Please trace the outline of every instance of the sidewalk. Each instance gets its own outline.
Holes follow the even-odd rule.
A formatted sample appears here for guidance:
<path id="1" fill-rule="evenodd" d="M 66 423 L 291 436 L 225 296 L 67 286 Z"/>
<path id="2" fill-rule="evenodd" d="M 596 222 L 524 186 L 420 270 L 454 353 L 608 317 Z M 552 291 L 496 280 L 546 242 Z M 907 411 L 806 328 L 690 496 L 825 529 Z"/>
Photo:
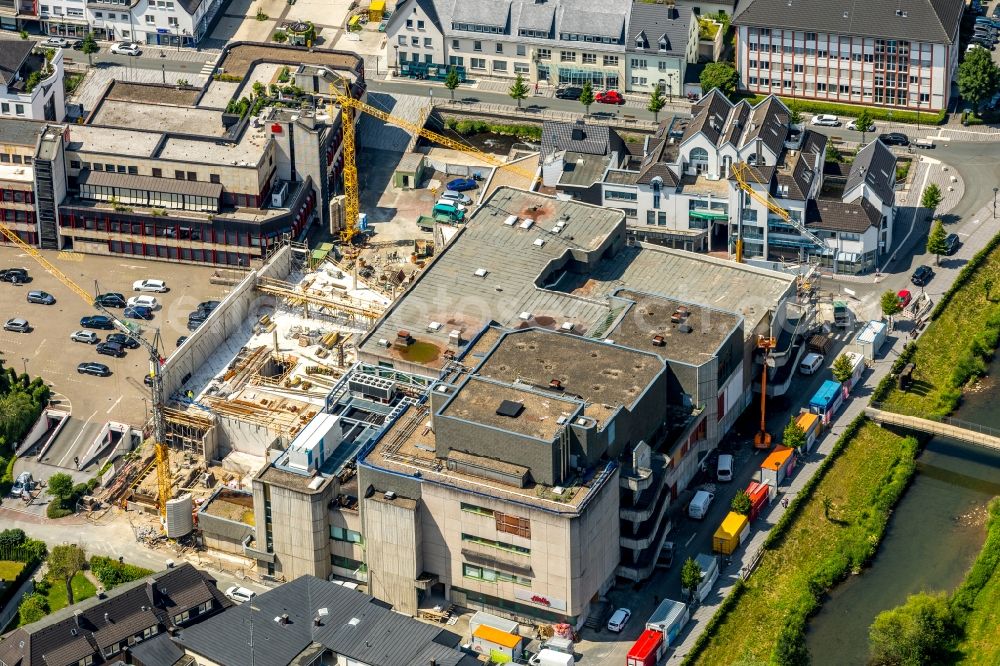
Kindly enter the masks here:
<path id="1" fill-rule="evenodd" d="M 770 531 L 786 510 L 780 499 L 793 499 L 815 473 L 847 426 L 862 412 L 869 402 L 868 397 L 879 382 L 888 373 L 895 358 L 910 337 L 900 335 L 891 339 L 893 343 L 881 360 L 875 361 L 873 369 L 855 389 L 852 398 L 841 411 L 831 427 L 822 438 L 813 453 L 801 460 L 791 481 L 779 490 L 781 497 L 772 504 L 772 509 L 753 531 L 753 535 L 728 566 L 722 565 L 718 587 L 718 603 L 698 606 L 694 611 L 683 640 L 675 647 L 667 660 L 667 664 L 679 664 L 690 651 L 725 598 L 729 594 L 743 570 L 750 571 Z M 992 203 L 980 209 L 963 227 L 968 233 L 958 251 L 950 258 L 954 260 L 950 266 L 939 266 L 937 276 L 926 289 L 935 300 L 949 288 L 965 263 L 995 235 L 1000 232 L 1000 219 L 992 219 Z"/>

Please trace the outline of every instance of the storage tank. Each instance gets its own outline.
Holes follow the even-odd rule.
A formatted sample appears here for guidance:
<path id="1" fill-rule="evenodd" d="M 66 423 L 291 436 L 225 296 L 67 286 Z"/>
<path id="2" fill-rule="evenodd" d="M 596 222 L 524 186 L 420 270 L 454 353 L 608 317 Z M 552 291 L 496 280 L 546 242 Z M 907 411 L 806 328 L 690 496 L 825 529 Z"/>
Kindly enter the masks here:
<path id="1" fill-rule="evenodd" d="M 191 494 L 187 494 L 175 499 L 168 500 L 166 504 L 166 533 L 168 538 L 179 538 L 185 536 L 191 532 L 193 528 L 193 500 Z"/>

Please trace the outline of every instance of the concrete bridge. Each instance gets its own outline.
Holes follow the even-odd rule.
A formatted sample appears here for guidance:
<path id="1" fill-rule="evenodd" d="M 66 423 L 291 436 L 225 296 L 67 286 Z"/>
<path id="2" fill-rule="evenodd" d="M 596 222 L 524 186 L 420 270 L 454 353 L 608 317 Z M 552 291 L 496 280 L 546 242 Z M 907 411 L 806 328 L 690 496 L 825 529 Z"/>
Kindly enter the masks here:
<path id="1" fill-rule="evenodd" d="M 1000 452 L 1000 430 L 993 429 L 988 427 L 947 417 L 939 421 L 881 410 L 876 402 L 865 407 L 865 412 L 868 417 L 876 422 L 954 439 L 967 443 L 985 447 Z"/>

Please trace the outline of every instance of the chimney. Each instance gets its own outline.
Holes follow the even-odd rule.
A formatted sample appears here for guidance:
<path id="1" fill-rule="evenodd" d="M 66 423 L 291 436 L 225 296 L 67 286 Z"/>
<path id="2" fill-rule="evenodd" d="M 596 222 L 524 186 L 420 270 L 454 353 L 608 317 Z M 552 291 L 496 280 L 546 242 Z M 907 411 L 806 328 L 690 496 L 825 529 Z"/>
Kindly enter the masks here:
<path id="1" fill-rule="evenodd" d="M 146 595 L 149 601 L 151 606 L 156 606 L 156 594 L 155 581 L 152 579 L 147 579 L 145 587 L 146 591 Z"/>
<path id="2" fill-rule="evenodd" d="M 109 612 L 105 612 L 104 615 L 104 620 L 106 624 L 110 624 L 110 616 Z"/>
<path id="3" fill-rule="evenodd" d="M 74 615 L 74 619 L 76 626 L 82 628 L 81 623 L 82 614 L 82 610 L 76 609 L 73 614 Z"/>
<path id="4" fill-rule="evenodd" d="M 286 613 L 281 615 L 281 624 L 286 626 L 289 622 L 289 615 Z"/>

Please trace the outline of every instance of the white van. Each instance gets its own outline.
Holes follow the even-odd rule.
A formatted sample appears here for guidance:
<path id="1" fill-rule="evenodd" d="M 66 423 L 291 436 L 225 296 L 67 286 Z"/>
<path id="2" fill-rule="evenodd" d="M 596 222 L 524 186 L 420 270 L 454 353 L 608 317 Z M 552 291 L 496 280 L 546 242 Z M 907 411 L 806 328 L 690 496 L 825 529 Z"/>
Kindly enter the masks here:
<path id="1" fill-rule="evenodd" d="M 717 480 L 720 482 L 728 482 L 732 481 L 734 460 L 733 456 L 728 454 L 721 454 L 719 457 L 717 467 Z"/>
<path id="2" fill-rule="evenodd" d="M 545 648 L 531 658 L 529 662 L 532 666 L 573 666 L 575 659 L 573 655 Z"/>
<path id="3" fill-rule="evenodd" d="M 806 355 L 799 364 L 799 372 L 804 375 L 812 375 L 823 366 L 825 359 L 823 355 L 811 352 Z"/>
<path id="4" fill-rule="evenodd" d="M 714 494 L 703 490 L 696 492 L 688 508 L 688 514 L 690 518 L 700 520 L 706 515 L 709 507 L 714 498 Z"/>

